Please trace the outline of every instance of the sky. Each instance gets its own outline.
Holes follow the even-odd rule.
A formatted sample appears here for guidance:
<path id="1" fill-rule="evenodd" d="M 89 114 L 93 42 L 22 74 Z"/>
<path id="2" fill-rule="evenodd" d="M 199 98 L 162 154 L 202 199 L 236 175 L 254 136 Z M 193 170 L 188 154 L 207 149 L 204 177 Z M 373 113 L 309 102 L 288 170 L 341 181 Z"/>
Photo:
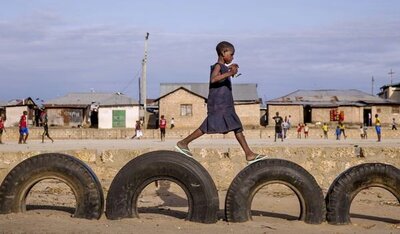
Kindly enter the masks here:
<path id="1" fill-rule="evenodd" d="M 235 45 L 235 62 L 239 64 L 241 76 L 233 80 L 234 83 L 258 83 L 258 94 L 264 101 L 283 96 L 299 89 L 355 89 L 376 94 L 381 86 L 391 82 L 389 71 L 393 70 L 393 82 L 400 82 L 400 1 L 396 0 L 290 0 L 209 1 L 157 0 L 136 1 L 132 0 L 108 1 L 104 0 L 72 0 L 66 1 L 44 0 L 0 0 L 0 101 L 29 97 L 44 101 L 63 96 L 71 92 L 121 92 L 138 100 L 139 94 L 138 81 L 141 73 L 145 36 L 149 31 L 147 70 L 147 98 L 159 98 L 159 83 L 205 83 L 209 81 L 210 66 L 217 61 L 215 46 L 222 40 L 228 41 Z M 372 87 L 372 76 L 375 81 Z"/>

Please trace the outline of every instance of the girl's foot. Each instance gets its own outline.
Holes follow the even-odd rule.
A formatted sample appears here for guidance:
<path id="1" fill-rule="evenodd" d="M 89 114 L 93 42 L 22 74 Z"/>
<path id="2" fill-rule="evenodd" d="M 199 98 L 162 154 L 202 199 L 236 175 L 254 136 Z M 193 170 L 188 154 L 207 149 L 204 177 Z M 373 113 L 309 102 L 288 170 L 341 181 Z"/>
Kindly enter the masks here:
<path id="1" fill-rule="evenodd" d="M 193 157 L 193 156 L 189 149 L 187 144 L 183 144 L 182 142 L 177 142 L 177 145 L 175 147 L 177 151 L 189 157 Z"/>
<path id="2" fill-rule="evenodd" d="M 256 154 L 256 156 L 251 160 L 247 160 L 247 164 L 249 165 L 258 161 L 263 160 L 267 158 L 267 156 L 265 155 Z"/>

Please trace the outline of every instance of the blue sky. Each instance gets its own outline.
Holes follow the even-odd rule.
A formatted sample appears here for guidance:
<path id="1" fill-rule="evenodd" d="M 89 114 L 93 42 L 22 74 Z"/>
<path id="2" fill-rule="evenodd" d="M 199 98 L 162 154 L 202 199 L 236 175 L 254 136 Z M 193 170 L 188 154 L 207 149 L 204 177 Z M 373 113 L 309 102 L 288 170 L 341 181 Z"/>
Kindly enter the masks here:
<path id="1" fill-rule="evenodd" d="M 149 98 L 157 98 L 159 94 L 159 84 L 171 82 L 208 82 L 210 65 L 216 61 L 215 45 L 224 39 L 236 45 L 235 62 L 239 63 L 242 76 L 233 81 L 239 83 L 257 83 L 259 96 L 265 100 L 279 97 L 299 89 L 357 89 L 371 93 L 371 76 L 375 78 L 375 94 L 379 87 L 390 82 L 389 71 L 394 69 L 394 82 L 400 82 L 400 0 L 346 0 L 250 1 L 180 1 L 176 0 L 162 1 L 115 1 L 93 0 L 80 1 L 28 0 L 0 1 L 0 100 L 5 101 L 16 98 L 32 97 L 47 100 L 73 92 L 87 92 L 93 89 L 98 92 L 121 92 L 138 99 L 138 81 L 141 71 L 145 33 L 150 32 L 147 73 Z"/>

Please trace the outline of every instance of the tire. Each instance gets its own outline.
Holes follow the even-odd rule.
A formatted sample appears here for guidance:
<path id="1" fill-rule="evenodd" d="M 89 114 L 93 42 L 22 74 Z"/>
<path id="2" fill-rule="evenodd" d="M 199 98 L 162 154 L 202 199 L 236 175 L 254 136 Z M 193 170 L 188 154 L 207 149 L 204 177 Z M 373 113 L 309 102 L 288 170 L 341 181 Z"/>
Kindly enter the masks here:
<path id="1" fill-rule="evenodd" d="M 180 185 L 185 192 L 188 199 L 188 205 L 189 209 L 186 219 L 194 222 L 207 223 L 213 223 L 217 222 L 217 212 L 219 209 L 219 200 L 216 187 L 211 177 L 201 164 L 195 160 L 180 153 L 171 151 L 155 151 L 147 153 L 135 158 L 126 164 L 118 173 L 113 180 L 108 193 L 106 203 L 106 216 L 108 219 L 139 218 L 137 207 L 138 198 L 143 189 L 150 183 L 157 180 L 170 180 Z"/>
<path id="2" fill-rule="evenodd" d="M 11 170 L 5 178 L 0 187 L 0 213 L 3 214 L 23 212 L 26 211 L 26 199 L 33 186 L 39 182 L 46 179 L 57 179 L 67 184 L 71 189 L 75 195 L 76 203 L 75 212 L 72 217 L 90 219 L 100 219 L 104 208 L 104 200 L 103 191 L 99 181 L 93 171 L 83 162 L 72 156 L 56 153 L 45 153 L 29 158 L 23 161 Z"/>
<path id="3" fill-rule="evenodd" d="M 385 189 L 394 195 L 400 203 L 400 170 L 393 166 L 380 163 L 367 163 L 352 167 L 340 174 L 334 181 L 330 187 L 326 196 L 327 218 L 328 223 L 337 225 L 342 224 L 350 224 L 350 207 L 354 198 L 360 191 L 370 187 L 379 187 Z"/>
<path id="4" fill-rule="evenodd" d="M 300 215 L 299 219 L 311 224 L 319 224 L 323 222 L 325 218 L 325 207 L 323 194 L 321 189 L 315 180 L 313 176 L 300 166 L 292 162 L 279 159 L 265 159 L 254 163 L 243 169 L 233 180 L 228 190 L 225 201 L 225 214 L 227 222 L 243 222 L 251 220 L 251 203 L 256 193 L 265 185 L 276 183 L 288 186 L 296 195 L 299 200 L 300 206 Z"/>

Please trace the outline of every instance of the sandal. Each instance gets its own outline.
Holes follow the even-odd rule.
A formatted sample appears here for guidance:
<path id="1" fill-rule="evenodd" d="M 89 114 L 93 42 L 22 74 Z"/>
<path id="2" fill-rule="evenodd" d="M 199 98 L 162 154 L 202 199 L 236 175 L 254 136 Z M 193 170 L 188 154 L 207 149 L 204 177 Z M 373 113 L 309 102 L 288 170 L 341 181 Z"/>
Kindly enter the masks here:
<path id="1" fill-rule="evenodd" d="M 247 165 L 250 165 L 258 161 L 266 159 L 267 157 L 266 155 L 262 155 L 258 154 L 253 160 L 247 161 Z"/>
<path id="2" fill-rule="evenodd" d="M 192 159 L 193 156 L 191 152 L 190 151 L 190 150 L 183 148 L 182 148 L 177 145 L 176 144 L 175 148 L 177 151 L 183 154 L 188 157 L 191 157 Z"/>

